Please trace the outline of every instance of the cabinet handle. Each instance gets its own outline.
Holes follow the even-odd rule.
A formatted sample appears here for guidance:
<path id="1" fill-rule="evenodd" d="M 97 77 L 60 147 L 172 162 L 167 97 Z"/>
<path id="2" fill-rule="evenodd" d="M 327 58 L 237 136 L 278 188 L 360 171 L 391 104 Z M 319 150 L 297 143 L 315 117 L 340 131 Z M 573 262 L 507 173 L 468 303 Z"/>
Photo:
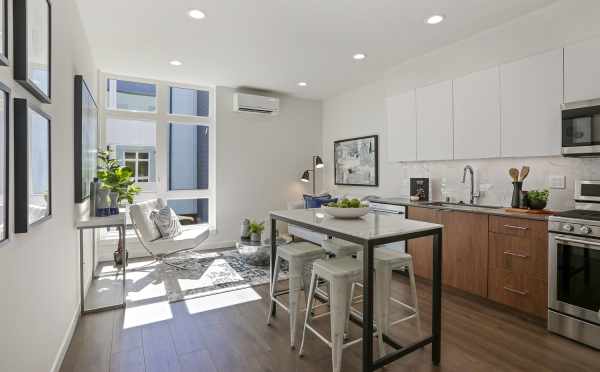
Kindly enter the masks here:
<path id="1" fill-rule="evenodd" d="M 527 295 L 528 293 L 527 291 L 523 291 L 515 289 L 506 286 L 503 288 L 507 291 L 521 295 Z"/>
<path id="2" fill-rule="evenodd" d="M 506 224 L 503 226 L 506 228 L 522 230 L 527 230 L 530 228 L 526 227 L 512 225 Z"/>
<path id="3" fill-rule="evenodd" d="M 529 257 L 529 255 L 518 254 L 513 252 L 508 251 L 504 251 L 503 254 L 517 257 L 522 258 L 524 259 Z"/>

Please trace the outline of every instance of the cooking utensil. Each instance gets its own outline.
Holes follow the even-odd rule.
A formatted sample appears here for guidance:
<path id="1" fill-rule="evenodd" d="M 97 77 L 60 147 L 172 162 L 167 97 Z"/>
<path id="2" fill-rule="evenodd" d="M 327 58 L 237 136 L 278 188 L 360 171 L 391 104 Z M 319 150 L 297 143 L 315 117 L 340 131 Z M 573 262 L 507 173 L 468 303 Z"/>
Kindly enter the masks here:
<path id="1" fill-rule="evenodd" d="M 518 169 L 514 168 L 510 168 L 509 170 L 509 174 L 514 182 L 518 182 L 519 178 L 519 173 Z"/>
<path id="2" fill-rule="evenodd" d="M 528 175 L 530 170 L 530 167 L 528 166 L 523 166 L 520 173 L 520 180 L 521 182 L 525 180 L 525 179 Z"/>

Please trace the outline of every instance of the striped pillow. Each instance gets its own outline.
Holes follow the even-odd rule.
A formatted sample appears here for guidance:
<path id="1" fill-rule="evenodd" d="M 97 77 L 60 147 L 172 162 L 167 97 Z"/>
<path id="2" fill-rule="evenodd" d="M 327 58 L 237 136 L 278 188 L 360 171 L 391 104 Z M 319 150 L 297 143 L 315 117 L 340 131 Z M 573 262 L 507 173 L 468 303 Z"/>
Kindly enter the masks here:
<path id="1" fill-rule="evenodd" d="M 150 214 L 150 219 L 154 222 L 161 234 L 163 238 L 172 238 L 182 233 L 182 227 L 177 216 L 173 210 L 169 207 L 165 207 L 157 210 L 153 210 Z"/>

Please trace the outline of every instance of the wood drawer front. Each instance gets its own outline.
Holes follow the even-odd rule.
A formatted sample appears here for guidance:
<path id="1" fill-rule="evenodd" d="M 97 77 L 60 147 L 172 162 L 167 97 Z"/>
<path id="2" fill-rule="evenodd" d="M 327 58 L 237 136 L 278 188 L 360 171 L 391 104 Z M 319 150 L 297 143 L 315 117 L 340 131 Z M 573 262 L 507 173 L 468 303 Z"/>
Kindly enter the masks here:
<path id="1" fill-rule="evenodd" d="M 511 273 L 528 275 L 543 281 L 547 281 L 547 266 L 548 262 L 547 253 L 547 240 L 531 239 L 515 236 L 495 233 L 491 232 L 489 235 L 489 245 L 490 249 L 489 258 L 489 269 L 500 269 Z"/>
<path id="2" fill-rule="evenodd" d="M 547 317 L 547 282 L 525 274 L 517 274 L 506 270 L 498 269 L 491 269 L 489 272 L 488 285 L 488 297 L 492 300 L 544 319 Z"/>
<path id="3" fill-rule="evenodd" d="M 535 239 L 547 239 L 547 224 L 545 221 L 541 221 L 507 217 L 491 216 L 490 219 L 490 231 L 496 233 Z"/>

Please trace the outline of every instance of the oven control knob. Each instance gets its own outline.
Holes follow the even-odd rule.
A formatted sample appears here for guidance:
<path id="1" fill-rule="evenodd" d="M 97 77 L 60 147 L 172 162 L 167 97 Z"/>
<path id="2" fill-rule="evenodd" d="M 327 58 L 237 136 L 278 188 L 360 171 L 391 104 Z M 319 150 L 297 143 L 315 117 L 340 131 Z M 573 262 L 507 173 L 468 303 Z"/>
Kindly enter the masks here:
<path id="1" fill-rule="evenodd" d="M 570 232 L 572 232 L 574 229 L 573 225 L 569 224 L 564 224 L 562 227 L 563 230 Z"/>
<path id="2" fill-rule="evenodd" d="M 583 234 L 590 234 L 591 232 L 591 228 L 588 226 L 582 226 L 580 229 L 580 233 Z"/>

